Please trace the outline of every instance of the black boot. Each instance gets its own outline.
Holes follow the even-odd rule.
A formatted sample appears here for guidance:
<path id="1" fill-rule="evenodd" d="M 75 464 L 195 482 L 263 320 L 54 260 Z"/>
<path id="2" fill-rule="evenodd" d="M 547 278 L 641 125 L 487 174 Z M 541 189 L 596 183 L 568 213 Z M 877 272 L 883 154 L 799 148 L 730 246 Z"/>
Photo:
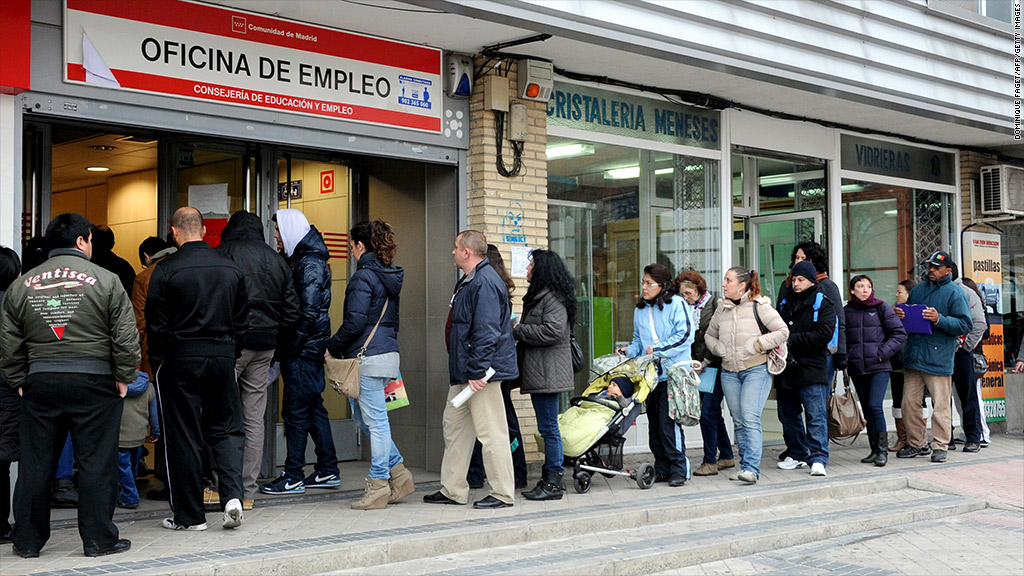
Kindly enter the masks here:
<path id="1" fill-rule="evenodd" d="M 523 497 L 529 500 L 557 500 L 561 499 L 563 494 L 562 481 L 563 472 L 556 472 L 546 469 L 542 469 L 542 478 L 532 490 L 522 493 Z"/>
<path id="2" fill-rule="evenodd" d="M 877 443 L 877 437 L 873 434 L 868 434 L 869 446 L 870 444 L 871 452 L 867 457 L 860 459 L 861 463 L 873 463 L 876 459 L 879 452 L 879 447 Z"/>
<path id="3" fill-rule="evenodd" d="M 882 467 L 886 465 L 887 461 L 887 452 L 888 436 L 886 432 L 881 432 L 877 434 L 877 441 L 878 451 L 873 461 L 875 466 Z"/>

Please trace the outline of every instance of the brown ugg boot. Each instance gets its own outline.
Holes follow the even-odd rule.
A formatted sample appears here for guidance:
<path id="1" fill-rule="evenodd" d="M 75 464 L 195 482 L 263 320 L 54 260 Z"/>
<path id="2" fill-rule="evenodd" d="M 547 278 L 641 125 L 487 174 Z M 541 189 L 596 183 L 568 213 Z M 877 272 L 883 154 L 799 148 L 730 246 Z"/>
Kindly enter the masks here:
<path id="1" fill-rule="evenodd" d="M 371 478 L 367 477 L 366 489 L 362 498 L 352 503 L 351 508 L 358 510 L 383 509 L 387 506 L 390 493 L 388 480 Z"/>
<path id="2" fill-rule="evenodd" d="M 897 438 L 896 442 L 893 446 L 889 447 L 889 451 L 897 451 L 908 445 L 907 444 L 907 434 L 903 419 L 901 418 L 895 418 L 895 426 L 897 434 Z"/>
<path id="3" fill-rule="evenodd" d="M 390 488 L 390 495 L 387 503 L 395 503 L 414 492 L 415 488 L 413 477 L 410 471 L 405 467 L 403 463 L 399 463 L 390 469 L 390 478 L 389 482 Z"/>

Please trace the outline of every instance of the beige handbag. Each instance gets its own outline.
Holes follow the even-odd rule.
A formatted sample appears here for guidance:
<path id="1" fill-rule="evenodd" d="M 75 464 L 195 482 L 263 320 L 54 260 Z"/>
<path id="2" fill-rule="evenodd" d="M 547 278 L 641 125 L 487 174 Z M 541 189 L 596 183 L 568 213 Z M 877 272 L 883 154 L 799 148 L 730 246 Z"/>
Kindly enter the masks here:
<path id="1" fill-rule="evenodd" d="M 328 353 L 325 357 L 325 373 L 332 388 L 338 393 L 349 398 L 355 399 L 359 397 L 360 383 L 360 365 L 363 355 L 374 335 L 386 311 L 388 304 L 388 300 L 386 300 L 379 319 L 355 358 L 341 359 L 333 357 Z"/>

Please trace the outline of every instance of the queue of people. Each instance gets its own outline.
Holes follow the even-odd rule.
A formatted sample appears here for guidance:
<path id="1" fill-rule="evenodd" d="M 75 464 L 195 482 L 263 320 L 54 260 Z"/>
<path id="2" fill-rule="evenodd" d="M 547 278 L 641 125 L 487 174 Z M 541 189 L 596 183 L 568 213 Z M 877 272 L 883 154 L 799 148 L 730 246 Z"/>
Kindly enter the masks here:
<path id="1" fill-rule="evenodd" d="M 205 499 L 219 504 L 224 529 L 240 527 L 257 491 L 273 496 L 340 486 L 338 460 L 323 399 L 325 358 L 360 358 L 359 395 L 349 401 L 354 420 L 369 440 L 370 462 L 364 494 L 350 505 L 355 510 L 381 510 L 415 492 L 414 480 L 391 434 L 384 389 L 400 372 L 398 333 L 404 270 L 394 264 L 398 247 L 392 226 L 381 220 L 359 222 L 349 233 L 349 253 L 357 264 L 346 287 L 343 321 L 332 335 L 329 318 L 331 275 L 323 236 L 299 210 L 279 210 L 273 219 L 278 251 L 265 244 L 262 220 L 246 211 L 232 215 L 216 250 L 203 241 L 206 231 L 199 210 L 184 206 L 171 217 L 172 244 L 150 237 L 138 249 L 145 271 L 129 279 L 91 261 L 95 228 L 79 214 L 60 214 L 46 228 L 47 256 L 15 283 L 22 266 L 15 252 L 0 247 L 0 501 L 6 505 L 10 464 L 26 452 L 39 457 L 22 460 L 14 499 L 15 525 L 0 505 L 0 538 L 10 538 L 19 557 L 37 557 L 49 537 L 50 485 L 63 453 L 73 453 L 78 466 L 80 533 L 87 556 L 104 556 L 131 548 L 112 521 L 114 507 L 138 507 L 135 479 L 143 440 L 159 438 L 158 474 L 167 487 L 172 514 L 161 526 L 174 531 L 206 531 Z M 798 244 L 777 304 L 762 294 L 758 272 L 735 266 L 725 272 L 718 298 L 697 271 L 672 272 L 657 262 L 644 267 L 629 345 L 615 350 L 622 358 L 655 357 L 659 384 L 647 395 L 648 441 L 655 460 L 655 480 L 679 488 L 691 478 L 739 467 L 729 480 L 753 485 L 760 479 L 763 447 L 762 412 L 774 384 L 786 448 L 777 466 L 825 477 L 830 452 L 825 410 L 835 369 L 849 372 L 864 411 L 871 452 L 862 462 L 884 467 L 890 447 L 882 408 L 887 382 L 892 381 L 899 458 L 928 454 L 939 463 L 951 448 L 951 395 L 957 350 L 971 351 L 981 338 L 967 286 L 957 285 L 950 255 L 940 251 L 928 258 L 928 279 L 916 285 L 900 284 L 898 300 L 923 305 L 930 331 L 906 330 L 903 310 L 876 298 L 869 275 L 851 277 L 846 307 L 826 271 L 825 251 L 816 242 Z M 522 440 L 510 392 L 530 395 L 545 453 L 540 480 L 521 495 L 528 500 L 558 500 L 564 495 L 564 454 L 559 422 L 560 395 L 574 388 L 572 340 L 577 314 L 575 282 L 559 255 L 549 250 L 531 251 L 521 318 L 514 315 L 511 296 L 514 285 L 496 249 L 479 230 L 464 230 L 454 239 L 453 261 L 462 274 L 454 289 L 444 333 L 449 356 L 450 386 L 442 420 L 444 439 L 440 490 L 423 496 L 425 504 L 465 505 L 486 476 L 490 492 L 472 505 L 480 510 L 513 507 L 516 489 L 527 488 Z M 717 372 L 709 392 L 700 393 L 703 462 L 691 471 L 683 430 L 670 413 L 668 367 Z M 280 478 L 257 485 L 271 368 L 280 362 L 287 457 Z M 981 403 L 968 384 L 960 392 L 968 453 L 984 438 L 974 416 Z M 920 405 L 926 388 L 934 401 L 933 442 L 928 444 Z M 304 475 L 306 441 L 312 436 L 317 459 L 312 474 Z M 737 444 L 734 453 L 722 413 L 723 399 L 731 412 Z"/>

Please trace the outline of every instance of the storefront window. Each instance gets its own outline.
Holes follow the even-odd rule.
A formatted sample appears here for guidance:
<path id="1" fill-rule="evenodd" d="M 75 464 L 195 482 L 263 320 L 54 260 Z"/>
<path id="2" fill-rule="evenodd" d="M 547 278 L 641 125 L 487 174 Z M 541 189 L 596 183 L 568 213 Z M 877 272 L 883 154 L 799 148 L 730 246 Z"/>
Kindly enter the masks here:
<path id="1" fill-rule="evenodd" d="M 1005 225 L 1000 224 L 1001 236 L 1002 305 L 1004 330 L 1005 367 L 1010 368 L 1014 365 L 1024 331 L 1024 222 Z M 993 303 L 986 300 L 987 309 L 992 310 Z M 986 296 L 993 291 L 985 290 Z"/>

